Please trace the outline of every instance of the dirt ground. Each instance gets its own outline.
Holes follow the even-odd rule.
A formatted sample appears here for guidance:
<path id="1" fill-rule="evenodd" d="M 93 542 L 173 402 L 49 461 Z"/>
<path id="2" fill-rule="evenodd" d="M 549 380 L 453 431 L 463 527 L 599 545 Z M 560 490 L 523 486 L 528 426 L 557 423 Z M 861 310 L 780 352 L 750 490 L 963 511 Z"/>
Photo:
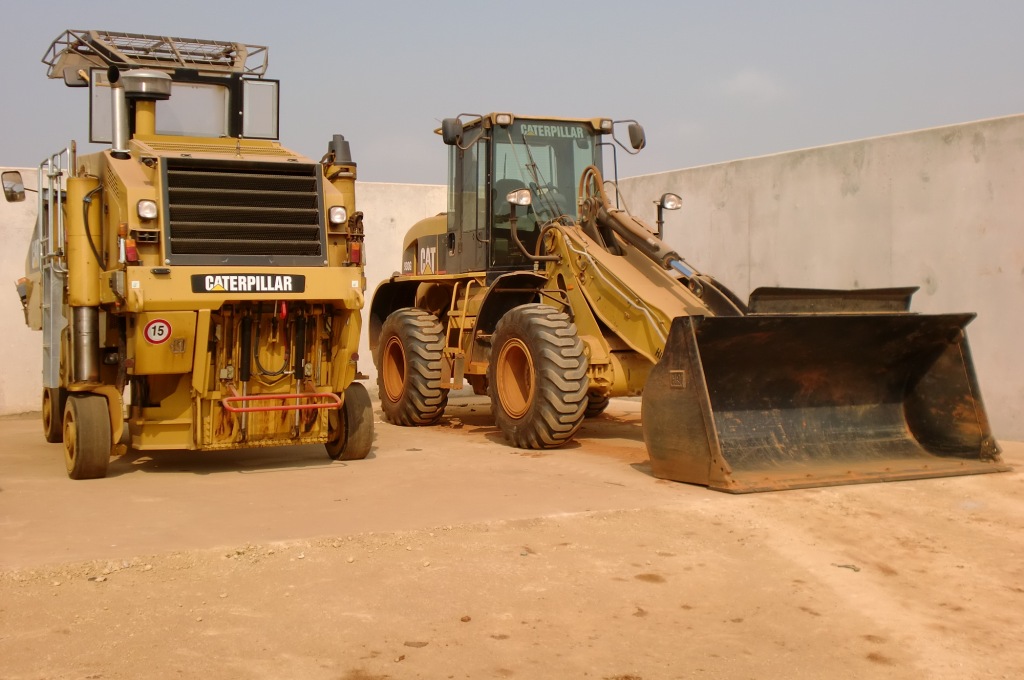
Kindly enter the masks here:
<path id="1" fill-rule="evenodd" d="M 733 496 L 649 476 L 636 401 L 614 400 L 604 416 L 586 423 L 576 445 L 551 452 L 530 452 L 507 447 L 491 423 L 486 401 L 460 393 L 437 428 L 403 429 L 377 421 L 374 453 L 364 462 L 331 462 L 320 447 L 209 454 L 126 455 L 112 462 L 109 478 L 78 483 L 65 478 L 59 446 L 44 444 L 36 416 L 0 419 L 0 678 L 285 678 L 357 680 L 392 678 L 591 678 L 601 680 L 655 680 L 663 678 L 1021 678 L 1024 670 L 1024 444 L 1003 442 L 1005 459 L 1018 471 L 1000 474 Z"/>

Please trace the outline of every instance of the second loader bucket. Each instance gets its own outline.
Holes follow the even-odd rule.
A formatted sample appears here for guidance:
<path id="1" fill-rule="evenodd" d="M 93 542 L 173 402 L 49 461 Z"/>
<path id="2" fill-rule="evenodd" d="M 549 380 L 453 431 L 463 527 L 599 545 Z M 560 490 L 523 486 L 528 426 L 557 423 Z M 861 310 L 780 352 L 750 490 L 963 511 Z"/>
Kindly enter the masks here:
<path id="1" fill-rule="evenodd" d="M 652 371 L 644 390 L 642 417 L 644 434 L 654 476 L 736 493 L 1006 471 L 988 425 L 964 331 L 974 314 L 871 314 L 757 314 L 739 317 L 679 317 L 674 319 L 663 355 Z"/>

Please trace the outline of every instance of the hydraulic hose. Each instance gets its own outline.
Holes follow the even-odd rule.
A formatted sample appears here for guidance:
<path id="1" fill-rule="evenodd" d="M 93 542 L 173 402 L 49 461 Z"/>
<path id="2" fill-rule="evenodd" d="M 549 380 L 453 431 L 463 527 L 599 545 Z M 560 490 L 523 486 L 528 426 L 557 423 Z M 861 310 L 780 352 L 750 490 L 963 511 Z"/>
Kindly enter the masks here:
<path id="1" fill-rule="evenodd" d="M 256 328 L 254 334 L 254 340 L 252 352 L 252 356 L 257 368 L 262 376 L 281 376 L 285 373 L 288 366 L 288 361 L 286 356 L 280 368 L 275 371 L 267 371 L 260 362 L 259 353 L 260 344 L 259 340 L 260 336 L 260 324 L 257 318 Z M 289 344 L 285 342 L 285 348 Z"/>
<path id="2" fill-rule="evenodd" d="M 305 332 L 305 317 L 300 314 L 295 318 L 295 337 L 294 341 L 295 345 L 294 352 L 294 374 L 299 377 L 303 375 L 302 371 L 304 362 L 306 333 Z"/>
<path id="3" fill-rule="evenodd" d="M 246 314 L 241 321 L 241 335 L 240 342 L 241 346 L 240 357 L 241 363 L 239 367 L 239 380 L 243 383 L 248 382 L 251 376 L 252 333 L 252 317 Z"/>
<path id="4" fill-rule="evenodd" d="M 88 244 L 99 265 L 103 267 L 103 262 L 93 238 L 90 227 L 89 220 L 89 212 L 91 205 L 93 195 L 103 190 L 102 185 L 98 185 L 87 193 L 83 199 L 83 220 L 84 228 Z"/>

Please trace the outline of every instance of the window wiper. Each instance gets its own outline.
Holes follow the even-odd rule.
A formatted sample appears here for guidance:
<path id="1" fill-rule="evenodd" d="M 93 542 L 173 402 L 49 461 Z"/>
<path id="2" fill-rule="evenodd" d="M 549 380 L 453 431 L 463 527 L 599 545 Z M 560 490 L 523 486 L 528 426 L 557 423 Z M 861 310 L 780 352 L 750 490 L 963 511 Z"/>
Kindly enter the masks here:
<path id="1" fill-rule="evenodd" d="M 559 205 L 555 196 L 555 192 L 551 184 L 544 180 L 532 155 L 532 151 L 525 135 L 523 137 L 523 143 L 529 159 L 529 163 L 526 167 L 533 178 L 531 189 L 548 213 L 551 220 L 555 220 L 562 216 L 564 212 Z"/>
<path id="2" fill-rule="evenodd" d="M 526 170 L 532 179 L 522 178 L 525 184 L 529 185 L 531 190 L 537 197 L 539 206 L 535 205 L 534 210 L 539 214 L 544 211 L 550 215 L 549 219 L 556 219 L 564 214 L 554 196 L 554 191 L 550 189 L 549 183 L 545 182 L 533 157 L 531 148 L 525 136 L 523 136 L 523 143 L 528 159 L 527 163 L 522 162 L 517 151 L 517 145 L 514 141 L 510 132 L 506 130 L 511 148 L 517 164 L 521 171 Z M 503 200 L 504 196 L 498 199 Z"/>

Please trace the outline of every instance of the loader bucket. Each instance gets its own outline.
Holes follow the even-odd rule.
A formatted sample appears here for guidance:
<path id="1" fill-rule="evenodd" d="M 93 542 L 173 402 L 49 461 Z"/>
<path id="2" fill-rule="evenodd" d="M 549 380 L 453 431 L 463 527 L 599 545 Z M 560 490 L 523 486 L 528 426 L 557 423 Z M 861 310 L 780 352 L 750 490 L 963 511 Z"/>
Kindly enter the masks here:
<path id="1" fill-rule="evenodd" d="M 654 476 L 736 493 L 1005 471 L 984 410 L 964 330 L 975 315 L 871 314 L 754 315 L 739 317 L 678 317 L 673 321 L 663 356 L 653 369 L 644 390 L 642 410 L 643 429 Z"/>

